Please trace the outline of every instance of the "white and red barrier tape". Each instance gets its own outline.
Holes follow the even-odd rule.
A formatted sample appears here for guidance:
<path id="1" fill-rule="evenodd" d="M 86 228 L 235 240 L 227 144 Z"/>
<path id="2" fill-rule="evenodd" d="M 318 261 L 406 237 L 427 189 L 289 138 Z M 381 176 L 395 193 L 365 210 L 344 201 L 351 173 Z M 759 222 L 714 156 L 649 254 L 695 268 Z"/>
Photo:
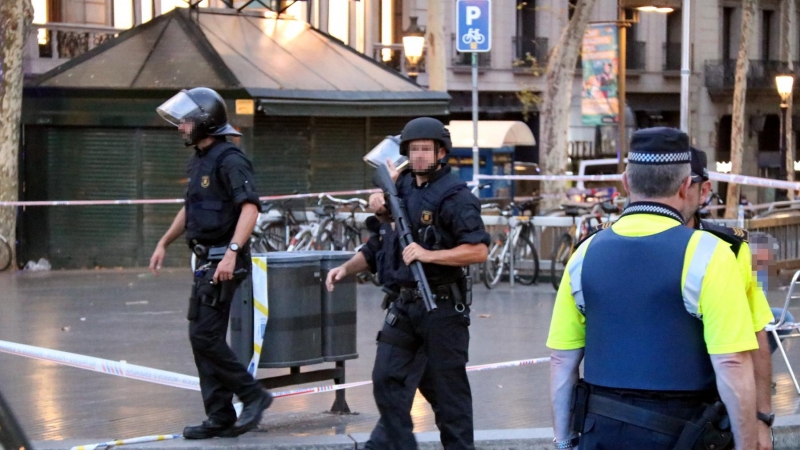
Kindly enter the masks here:
<path id="1" fill-rule="evenodd" d="M 133 199 L 111 200 L 70 200 L 48 201 L 16 201 L 12 202 L 6 201 L 0 202 L 0 206 L 67 206 L 97 206 L 120 205 L 170 204 L 180 204 L 184 203 L 184 199 Z M 381 192 L 379 189 L 362 189 L 360 190 L 336 191 L 331 192 L 281 195 L 260 197 L 260 201 L 277 201 L 294 199 L 315 198 L 325 195 L 337 196 L 354 195 L 363 195 Z"/>
<path id="2" fill-rule="evenodd" d="M 146 436 L 121 440 L 109 441 L 101 443 L 76 446 L 71 448 L 70 450 L 91 450 L 102 449 L 110 447 L 124 445 L 145 443 L 169 440 L 177 439 L 183 436 L 179 434 L 172 434 L 168 435 L 158 435 Z"/>
<path id="3" fill-rule="evenodd" d="M 31 206 L 87 206 L 120 205 L 171 204 L 182 204 L 185 199 L 123 199 L 121 200 L 73 200 L 0 202 L 0 206 L 26 207 Z M 611 174 L 608 175 L 481 175 L 477 178 L 484 181 L 495 180 L 522 181 L 528 180 L 537 181 L 618 181 L 622 178 L 620 174 Z M 725 174 L 716 172 L 709 172 L 710 180 L 760 187 L 793 190 L 800 190 L 800 182 L 794 182 L 738 175 Z M 381 192 L 376 189 L 361 189 L 357 190 L 338 191 L 319 193 L 296 194 L 259 197 L 263 201 L 275 201 L 310 198 L 318 198 L 324 195 L 338 196 L 353 195 L 363 195 Z"/>
<path id="4" fill-rule="evenodd" d="M 197 377 L 165 371 L 127 363 L 123 361 L 114 361 L 88 356 L 0 340 L 0 352 L 16 355 L 121 377 L 190 390 L 200 391 L 199 382 Z M 303 388 L 273 393 L 274 397 L 278 398 L 334 391 L 368 385 L 372 381 L 363 381 L 344 384 Z M 496 363 L 467 367 L 467 372 L 478 372 L 488 370 L 525 366 L 548 362 L 550 357 Z"/>
<path id="5" fill-rule="evenodd" d="M 195 377 L 127 363 L 123 361 L 114 361 L 88 356 L 5 341 L 0 341 L 0 352 L 11 354 L 116 376 L 190 390 L 199 391 L 199 379 Z M 343 384 L 303 388 L 272 393 L 274 398 L 292 397 L 340 390 L 370 385 L 373 381 L 363 381 Z M 182 435 L 156 435 L 73 447 L 71 450 L 92 450 L 120 445 L 158 441 L 178 438 Z M 467 372 L 473 372 L 534 365 L 551 361 L 549 357 L 538 358 L 480 365 L 467 367 Z"/>

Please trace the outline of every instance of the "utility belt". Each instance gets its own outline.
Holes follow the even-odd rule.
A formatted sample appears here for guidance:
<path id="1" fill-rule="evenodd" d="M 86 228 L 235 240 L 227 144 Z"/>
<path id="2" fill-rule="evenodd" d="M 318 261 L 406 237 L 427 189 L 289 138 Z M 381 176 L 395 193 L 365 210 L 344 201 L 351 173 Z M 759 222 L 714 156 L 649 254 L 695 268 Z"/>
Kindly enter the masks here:
<path id="1" fill-rule="evenodd" d="M 454 282 L 439 284 L 433 284 L 430 286 L 432 294 L 434 294 L 437 304 L 452 303 L 457 312 L 464 312 L 472 303 L 472 278 L 469 276 L 464 276 Z M 422 294 L 417 288 L 402 288 L 396 298 L 404 303 L 412 303 L 422 300 Z"/>
<path id="2" fill-rule="evenodd" d="M 704 392 L 681 393 L 677 392 L 647 392 L 610 389 L 593 386 L 581 380 L 574 388 L 571 409 L 573 417 L 572 430 L 582 434 L 587 413 L 601 416 L 677 438 L 674 450 L 720 450 L 733 449 L 734 445 L 729 418 L 723 404 L 716 393 Z M 678 418 L 618 400 L 614 398 L 635 398 L 661 401 L 665 404 L 679 403 L 684 405 L 688 402 L 697 403 L 697 411 L 691 420 Z"/>
<path id="3" fill-rule="evenodd" d="M 227 251 L 228 247 L 224 245 L 220 246 L 210 246 L 202 244 L 196 243 L 194 244 L 190 244 L 190 250 L 199 258 L 203 260 L 216 262 L 221 261 Z"/>

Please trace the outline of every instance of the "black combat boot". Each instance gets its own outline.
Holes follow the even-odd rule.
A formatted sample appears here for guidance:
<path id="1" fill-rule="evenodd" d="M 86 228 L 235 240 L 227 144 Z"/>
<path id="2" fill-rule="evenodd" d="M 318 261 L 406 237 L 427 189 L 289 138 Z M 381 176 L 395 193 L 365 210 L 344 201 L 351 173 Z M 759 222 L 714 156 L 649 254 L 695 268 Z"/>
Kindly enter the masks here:
<path id="1" fill-rule="evenodd" d="M 188 426 L 184 428 L 183 435 L 184 439 L 207 439 L 215 437 L 234 437 L 239 436 L 233 432 L 233 423 L 221 423 L 213 419 L 208 419 L 201 424 L 194 426 Z"/>
<path id="2" fill-rule="evenodd" d="M 242 411 L 238 419 L 232 429 L 237 436 L 252 430 L 257 427 L 261 420 L 263 411 L 269 407 L 273 400 L 272 396 L 267 390 L 262 390 L 259 397 L 252 401 L 244 403 Z"/>

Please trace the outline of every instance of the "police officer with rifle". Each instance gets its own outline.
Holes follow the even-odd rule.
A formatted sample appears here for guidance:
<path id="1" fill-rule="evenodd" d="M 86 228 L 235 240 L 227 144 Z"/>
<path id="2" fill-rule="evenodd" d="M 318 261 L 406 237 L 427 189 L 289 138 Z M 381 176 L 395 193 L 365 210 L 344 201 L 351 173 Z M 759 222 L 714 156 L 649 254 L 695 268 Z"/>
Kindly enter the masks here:
<path id="1" fill-rule="evenodd" d="M 273 402 L 270 393 L 262 389 L 237 358 L 225 341 L 231 304 L 235 290 L 250 271 L 249 239 L 261 207 L 253 181 L 253 171 L 251 163 L 235 144 L 226 141 L 226 136 L 241 136 L 227 121 L 227 111 L 223 100 L 216 91 L 206 88 L 195 88 L 182 91 L 160 106 L 157 111 L 163 118 L 179 128 L 187 146 L 193 146 L 195 151 L 188 168 L 189 183 L 184 206 L 178 213 L 169 229 L 159 242 L 151 258 L 150 269 L 158 276 L 168 246 L 184 233 L 188 245 L 198 258 L 188 315 L 190 341 L 199 375 L 202 395 L 207 419 L 201 425 L 185 427 L 183 434 L 185 439 L 203 439 L 215 437 L 234 437 L 253 429 L 259 424 L 263 411 Z M 232 402 L 234 393 L 244 404 L 238 420 Z"/>
<path id="2" fill-rule="evenodd" d="M 390 160 L 387 169 L 397 191 L 397 198 L 391 198 L 393 187 L 384 185 L 391 211 L 386 211 L 384 194 L 373 194 L 369 201 L 378 215 L 388 221 L 390 213 L 395 225 L 393 237 L 374 257 L 383 283 L 389 281 L 383 272 L 392 272 L 392 285 L 398 289 L 378 338 L 378 348 L 373 372 L 374 396 L 381 415 L 381 425 L 397 450 L 417 449 L 410 412 L 415 389 L 421 387 L 428 398 L 435 397 L 434 408 L 443 446 L 447 450 L 474 449 L 472 399 L 466 368 L 468 357 L 471 292 L 471 280 L 464 272 L 469 265 L 484 262 L 487 256 L 490 239 L 481 219 L 479 202 L 470 192 L 465 183 L 452 173 L 444 160 L 451 149 L 449 132 L 439 120 L 424 117 L 410 121 L 401 132 L 400 152 L 410 159 L 411 170 L 398 174 Z M 363 250 L 345 264 L 329 272 L 328 289 L 344 277 L 370 268 L 367 256 Z M 424 279 L 431 291 L 431 304 L 427 304 Z M 421 263 L 422 271 L 414 273 L 414 262 Z M 419 355 L 426 358 L 425 364 L 415 364 Z"/>
<path id="3" fill-rule="evenodd" d="M 651 128 L 634 133 L 623 183 L 632 201 L 617 222 L 583 242 L 569 260 L 556 299 L 547 345 L 553 350 L 551 364 L 551 395 L 554 415 L 555 449 L 614 449 L 691 450 L 756 449 L 756 400 L 752 350 L 758 348 L 751 312 L 736 260 L 728 244 L 711 234 L 684 226 L 684 218 L 693 215 L 697 208 L 697 199 L 691 199 L 690 151 L 686 134 L 675 129 Z M 580 381 L 578 367 L 584 361 L 584 379 Z"/>

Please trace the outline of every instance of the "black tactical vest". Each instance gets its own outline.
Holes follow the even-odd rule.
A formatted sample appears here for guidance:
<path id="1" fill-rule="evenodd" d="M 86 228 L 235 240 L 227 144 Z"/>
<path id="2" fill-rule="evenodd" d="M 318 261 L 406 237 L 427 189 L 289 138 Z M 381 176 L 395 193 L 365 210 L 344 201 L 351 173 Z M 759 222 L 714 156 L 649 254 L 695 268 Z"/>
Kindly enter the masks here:
<path id="1" fill-rule="evenodd" d="M 186 211 L 185 238 L 190 244 L 197 243 L 208 245 L 220 245 L 227 244 L 233 236 L 241 210 L 240 206 L 234 203 L 232 195 L 220 179 L 219 168 L 227 155 L 241 151 L 231 142 L 218 142 L 205 152 L 197 152 L 188 165 L 188 175 L 189 179 L 185 205 Z"/>
<path id="2" fill-rule="evenodd" d="M 456 247 L 458 238 L 452 231 L 442 225 L 439 219 L 441 205 L 444 200 L 462 189 L 468 189 L 466 183 L 450 171 L 449 167 L 440 168 L 444 173 L 426 186 L 421 188 L 415 187 L 416 180 L 412 174 L 404 175 L 399 184 L 399 193 L 405 204 L 412 230 L 414 241 L 427 250 L 436 250 L 451 249 Z M 453 282 L 461 278 L 463 272 L 460 267 L 455 267 L 424 263 L 423 266 L 431 284 L 440 284 Z"/>

